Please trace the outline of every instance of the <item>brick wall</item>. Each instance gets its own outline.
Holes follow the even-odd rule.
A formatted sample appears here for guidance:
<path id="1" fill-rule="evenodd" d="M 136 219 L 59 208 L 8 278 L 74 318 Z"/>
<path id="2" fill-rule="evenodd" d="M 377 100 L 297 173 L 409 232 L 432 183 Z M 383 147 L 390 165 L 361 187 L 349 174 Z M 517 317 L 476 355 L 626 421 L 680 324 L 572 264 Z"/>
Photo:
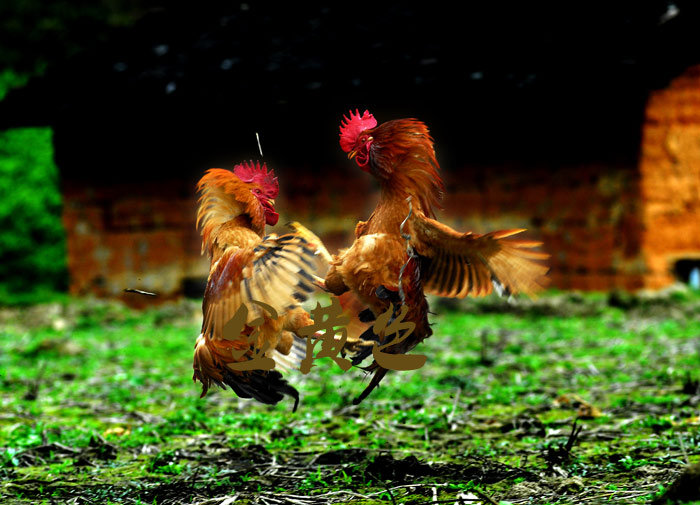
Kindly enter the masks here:
<path id="1" fill-rule="evenodd" d="M 619 288 L 632 290 L 641 287 L 639 244 L 640 228 L 637 209 L 637 179 L 634 167 L 599 164 L 573 165 L 552 164 L 537 166 L 505 165 L 477 168 L 467 171 L 468 177 L 452 177 L 451 190 L 445 201 L 444 221 L 461 230 L 471 230 L 481 233 L 495 229 L 521 227 L 530 230 L 522 236 L 543 241 L 543 249 L 552 255 L 549 261 L 552 286 L 562 289 L 598 290 Z"/>
<path id="2" fill-rule="evenodd" d="M 75 295 L 93 294 L 102 297 L 121 298 L 132 305 L 141 306 L 180 296 L 186 279 L 205 279 L 208 273 L 208 260 L 200 254 L 201 240 L 195 227 L 196 201 L 193 183 L 171 178 L 160 183 L 143 183 L 108 185 L 82 180 L 65 181 L 62 189 L 64 201 L 63 221 L 67 233 L 70 292 Z M 310 175 L 296 175 L 288 180 L 281 174 L 282 191 L 276 205 L 280 212 L 280 223 L 267 231 L 281 233 L 287 231 L 285 223 L 296 220 L 309 226 L 322 237 L 331 251 L 349 244 L 357 219 L 370 212 L 368 194 L 373 193 L 369 181 L 361 178 L 348 185 L 347 175 L 336 171 L 336 175 L 321 179 Z M 158 293 L 158 299 L 123 292 L 126 287 Z"/>
<path id="3" fill-rule="evenodd" d="M 640 156 L 641 197 L 643 202 L 643 224 L 642 247 L 648 270 L 645 280 L 645 286 L 651 288 L 663 287 L 673 281 L 672 269 L 675 262 L 681 259 L 700 259 L 700 66 L 694 66 L 673 81 L 668 88 L 651 93 L 647 105 Z"/>
<path id="4" fill-rule="evenodd" d="M 446 223 L 461 231 L 471 230 L 480 233 L 496 229 L 520 227 L 529 229 L 523 237 L 544 241 L 544 249 L 553 254 L 550 261 L 552 285 L 563 289 L 605 290 L 615 287 L 634 289 L 642 286 L 639 244 L 640 229 L 636 209 L 636 177 L 633 168 L 601 165 L 524 167 L 519 165 L 466 167 L 459 174 L 445 173 L 447 190 L 440 217 Z M 123 298 L 130 303 L 140 306 L 157 300 L 124 293 L 124 288 L 135 288 L 159 293 L 159 300 L 181 295 L 185 279 L 206 278 L 208 263 L 200 254 L 200 241 L 194 222 L 196 204 L 193 185 L 173 180 L 160 184 L 150 184 L 82 187 L 76 182 L 64 184 L 64 222 L 67 229 L 71 293 Z M 270 231 L 284 232 L 283 223 L 299 220 L 320 235 L 332 252 L 351 243 L 356 220 L 368 218 L 378 197 L 378 189 L 366 174 L 327 169 L 324 176 L 300 175 L 287 179 L 280 173 L 281 194 L 277 201 L 281 223 Z"/>
<path id="5" fill-rule="evenodd" d="M 194 226 L 195 201 L 181 182 L 173 181 L 163 184 L 85 185 L 79 181 L 65 182 L 63 187 L 64 205 L 63 220 L 67 233 L 70 292 L 76 295 L 94 294 L 107 297 L 120 297 L 136 305 L 152 301 L 142 296 L 125 294 L 124 288 L 134 288 L 158 293 L 161 300 L 180 295 L 184 278 L 207 275 L 206 263 L 199 257 L 198 239 Z"/>

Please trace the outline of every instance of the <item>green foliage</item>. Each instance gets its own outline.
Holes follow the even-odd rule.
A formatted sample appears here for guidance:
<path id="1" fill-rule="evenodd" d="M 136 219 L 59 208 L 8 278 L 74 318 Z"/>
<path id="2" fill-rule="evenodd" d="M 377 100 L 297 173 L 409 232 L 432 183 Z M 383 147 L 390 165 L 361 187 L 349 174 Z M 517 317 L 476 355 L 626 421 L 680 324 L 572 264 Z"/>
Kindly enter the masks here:
<path id="1" fill-rule="evenodd" d="M 65 233 L 61 221 L 61 199 L 58 180 L 58 171 L 53 159 L 52 132 L 51 128 L 22 128 L 0 132 L 0 304 L 33 302 L 49 296 L 53 291 L 65 289 L 67 279 Z"/>
<path id="2" fill-rule="evenodd" d="M 192 345 L 201 323 L 199 303 L 192 301 L 139 313 L 116 303 L 82 300 L 0 311 L 0 373 L 0 477 L 11 483 L 0 496 L 18 503 L 40 503 L 50 484 L 56 502 L 66 502 L 79 493 L 86 503 L 180 503 L 194 503 L 239 494 L 238 503 L 254 503 L 255 497 L 315 496 L 348 497 L 348 503 L 433 503 L 455 503 L 460 495 L 490 496 L 498 503 L 646 503 L 691 463 L 699 462 L 700 427 L 694 379 L 687 374 L 697 370 L 700 300 L 693 297 L 680 306 L 662 299 L 626 311 L 586 297 L 576 303 L 598 307 L 579 317 L 556 312 L 554 299 L 543 299 L 529 311 L 514 314 L 505 303 L 501 312 L 468 304 L 450 312 L 435 305 L 434 335 L 412 352 L 428 355 L 427 365 L 417 371 L 389 373 L 378 390 L 358 407 L 350 403 L 368 382 L 359 368 L 343 372 L 330 360 L 320 360 L 306 377 L 294 372 L 288 377 L 303 397 L 295 414 L 288 399 L 273 407 L 238 398 L 230 391 L 212 390 L 201 400 L 199 386 L 192 383 Z M 579 409 L 577 397 L 600 409 L 602 416 L 577 419 L 582 432 L 569 451 L 566 447 Z"/>

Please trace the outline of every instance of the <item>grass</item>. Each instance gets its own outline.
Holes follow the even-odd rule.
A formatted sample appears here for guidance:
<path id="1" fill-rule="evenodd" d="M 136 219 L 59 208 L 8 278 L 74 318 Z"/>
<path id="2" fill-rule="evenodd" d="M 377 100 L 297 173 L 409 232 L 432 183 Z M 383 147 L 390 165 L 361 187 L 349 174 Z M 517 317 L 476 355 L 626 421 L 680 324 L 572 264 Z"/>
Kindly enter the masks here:
<path id="1" fill-rule="evenodd" d="M 0 311 L 0 496 L 2 503 L 62 503 L 80 497 L 79 503 L 227 503 L 313 503 L 469 503 L 646 503 L 671 485 L 688 464 L 699 462 L 700 298 L 688 292 L 676 292 L 654 297 L 614 297 L 556 294 L 512 306 L 498 299 L 434 305 L 434 335 L 414 352 L 429 356 L 426 366 L 414 372 L 390 372 L 379 389 L 358 407 L 350 403 L 368 382 L 359 368 L 344 372 L 329 359 L 319 360 L 308 375 L 295 374 L 290 379 L 303 396 L 298 412 L 291 413 L 291 400 L 270 407 L 239 399 L 230 391 L 215 390 L 202 400 L 191 378 L 192 347 L 201 322 L 198 302 L 188 301 L 138 313 L 115 303 L 75 300 Z"/>

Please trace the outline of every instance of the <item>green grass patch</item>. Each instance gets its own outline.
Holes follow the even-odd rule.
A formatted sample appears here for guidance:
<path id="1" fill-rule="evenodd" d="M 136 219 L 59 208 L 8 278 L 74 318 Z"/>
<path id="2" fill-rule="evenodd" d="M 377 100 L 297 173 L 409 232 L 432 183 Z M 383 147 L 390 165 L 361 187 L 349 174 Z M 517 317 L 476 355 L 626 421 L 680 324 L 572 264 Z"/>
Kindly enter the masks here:
<path id="1" fill-rule="evenodd" d="M 426 366 L 414 372 L 391 372 L 373 394 L 358 407 L 350 403 L 368 382 L 360 368 L 344 372 L 330 359 L 319 360 L 309 375 L 292 374 L 289 379 L 303 395 L 299 410 L 292 414 L 290 401 L 271 407 L 238 398 L 230 391 L 215 390 L 202 400 L 192 378 L 192 348 L 201 323 L 198 302 L 191 301 L 139 313 L 114 303 L 64 299 L 58 303 L 0 311 L 0 476 L 4 477 L 0 495 L 8 503 L 35 503 L 45 499 L 69 500 L 78 496 L 86 503 L 189 503 L 238 494 L 236 504 L 298 496 L 348 503 L 419 503 L 486 495 L 510 503 L 572 503 L 577 497 L 600 502 L 645 502 L 671 483 L 687 464 L 700 460 L 695 447 L 700 443 L 697 380 L 700 318 L 688 317 L 700 308 L 698 297 L 667 298 L 623 308 L 609 306 L 601 296 L 581 297 L 571 309 L 569 295 L 558 295 L 512 307 L 495 299 L 461 304 L 448 310 L 435 303 L 434 335 L 414 351 L 429 356 Z M 582 429 L 577 438 L 571 438 L 573 424 Z"/>

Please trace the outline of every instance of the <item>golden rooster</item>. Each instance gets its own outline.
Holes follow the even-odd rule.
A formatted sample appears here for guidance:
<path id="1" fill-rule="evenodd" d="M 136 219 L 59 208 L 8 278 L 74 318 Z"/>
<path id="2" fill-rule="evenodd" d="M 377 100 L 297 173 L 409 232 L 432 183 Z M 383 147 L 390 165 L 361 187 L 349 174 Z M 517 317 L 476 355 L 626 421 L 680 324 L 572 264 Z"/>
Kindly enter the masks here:
<path id="1" fill-rule="evenodd" d="M 406 339 L 385 349 L 385 353 L 404 354 L 431 335 L 425 293 L 448 297 L 480 296 L 490 294 L 493 288 L 511 295 L 520 292 L 533 294 L 545 285 L 548 268 L 540 262 L 549 255 L 531 250 L 541 245 L 538 241 L 503 240 L 524 230 L 520 229 L 497 231 L 482 235 L 458 232 L 435 220 L 434 207 L 441 201 L 443 187 L 431 137 L 425 124 L 415 119 L 391 120 L 380 125 L 367 110 L 362 115 L 357 111 L 342 121 L 340 128 L 340 146 L 359 166 L 378 180 L 381 190 L 379 203 L 367 221 L 357 223 L 354 243 L 334 257 L 325 280 L 325 287 L 337 296 L 350 289 L 373 313 L 364 315 L 363 320 L 370 321 L 394 307 L 405 306 L 407 311 L 402 320 L 415 323 L 415 328 Z M 353 403 L 359 403 L 376 387 L 387 372 L 375 361 L 366 369 L 375 371 L 371 381 Z M 366 332 L 363 339 L 373 338 L 383 345 L 391 341 L 388 335 L 376 335 Z M 371 348 L 366 348 L 352 360 L 355 365 L 371 353 Z"/>
<path id="2" fill-rule="evenodd" d="M 212 384 L 230 386 L 240 398 L 253 398 L 265 404 L 276 404 L 285 394 L 294 398 L 296 411 L 299 398 L 298 392 L 283 378 L 279 371 L 265 368 L 297 368 L 305 354 L 306 344 L 295 332 L 314 323 L 300 305 L 314 288 L 316 274 L 323 263 L 318 252 L 323 246 L 305 239 L 304 228 L 298 225 L 295 233 L 263 237 L 266 225 L 275 225 L 279 217 L 273 206 L 278 193 L 278 180 L 264 165 L 250 163 L 237 164 L 233 171 L 216 168 L 208 170 L 197 185 L 200 196 L 197 223 L 202 235 L 202 252 L 207 252 L 211 260 L 210 272 L 204 296 L 202 330 L 195 344 L 193 380 L 202 382 L 202 397 Z"/>

